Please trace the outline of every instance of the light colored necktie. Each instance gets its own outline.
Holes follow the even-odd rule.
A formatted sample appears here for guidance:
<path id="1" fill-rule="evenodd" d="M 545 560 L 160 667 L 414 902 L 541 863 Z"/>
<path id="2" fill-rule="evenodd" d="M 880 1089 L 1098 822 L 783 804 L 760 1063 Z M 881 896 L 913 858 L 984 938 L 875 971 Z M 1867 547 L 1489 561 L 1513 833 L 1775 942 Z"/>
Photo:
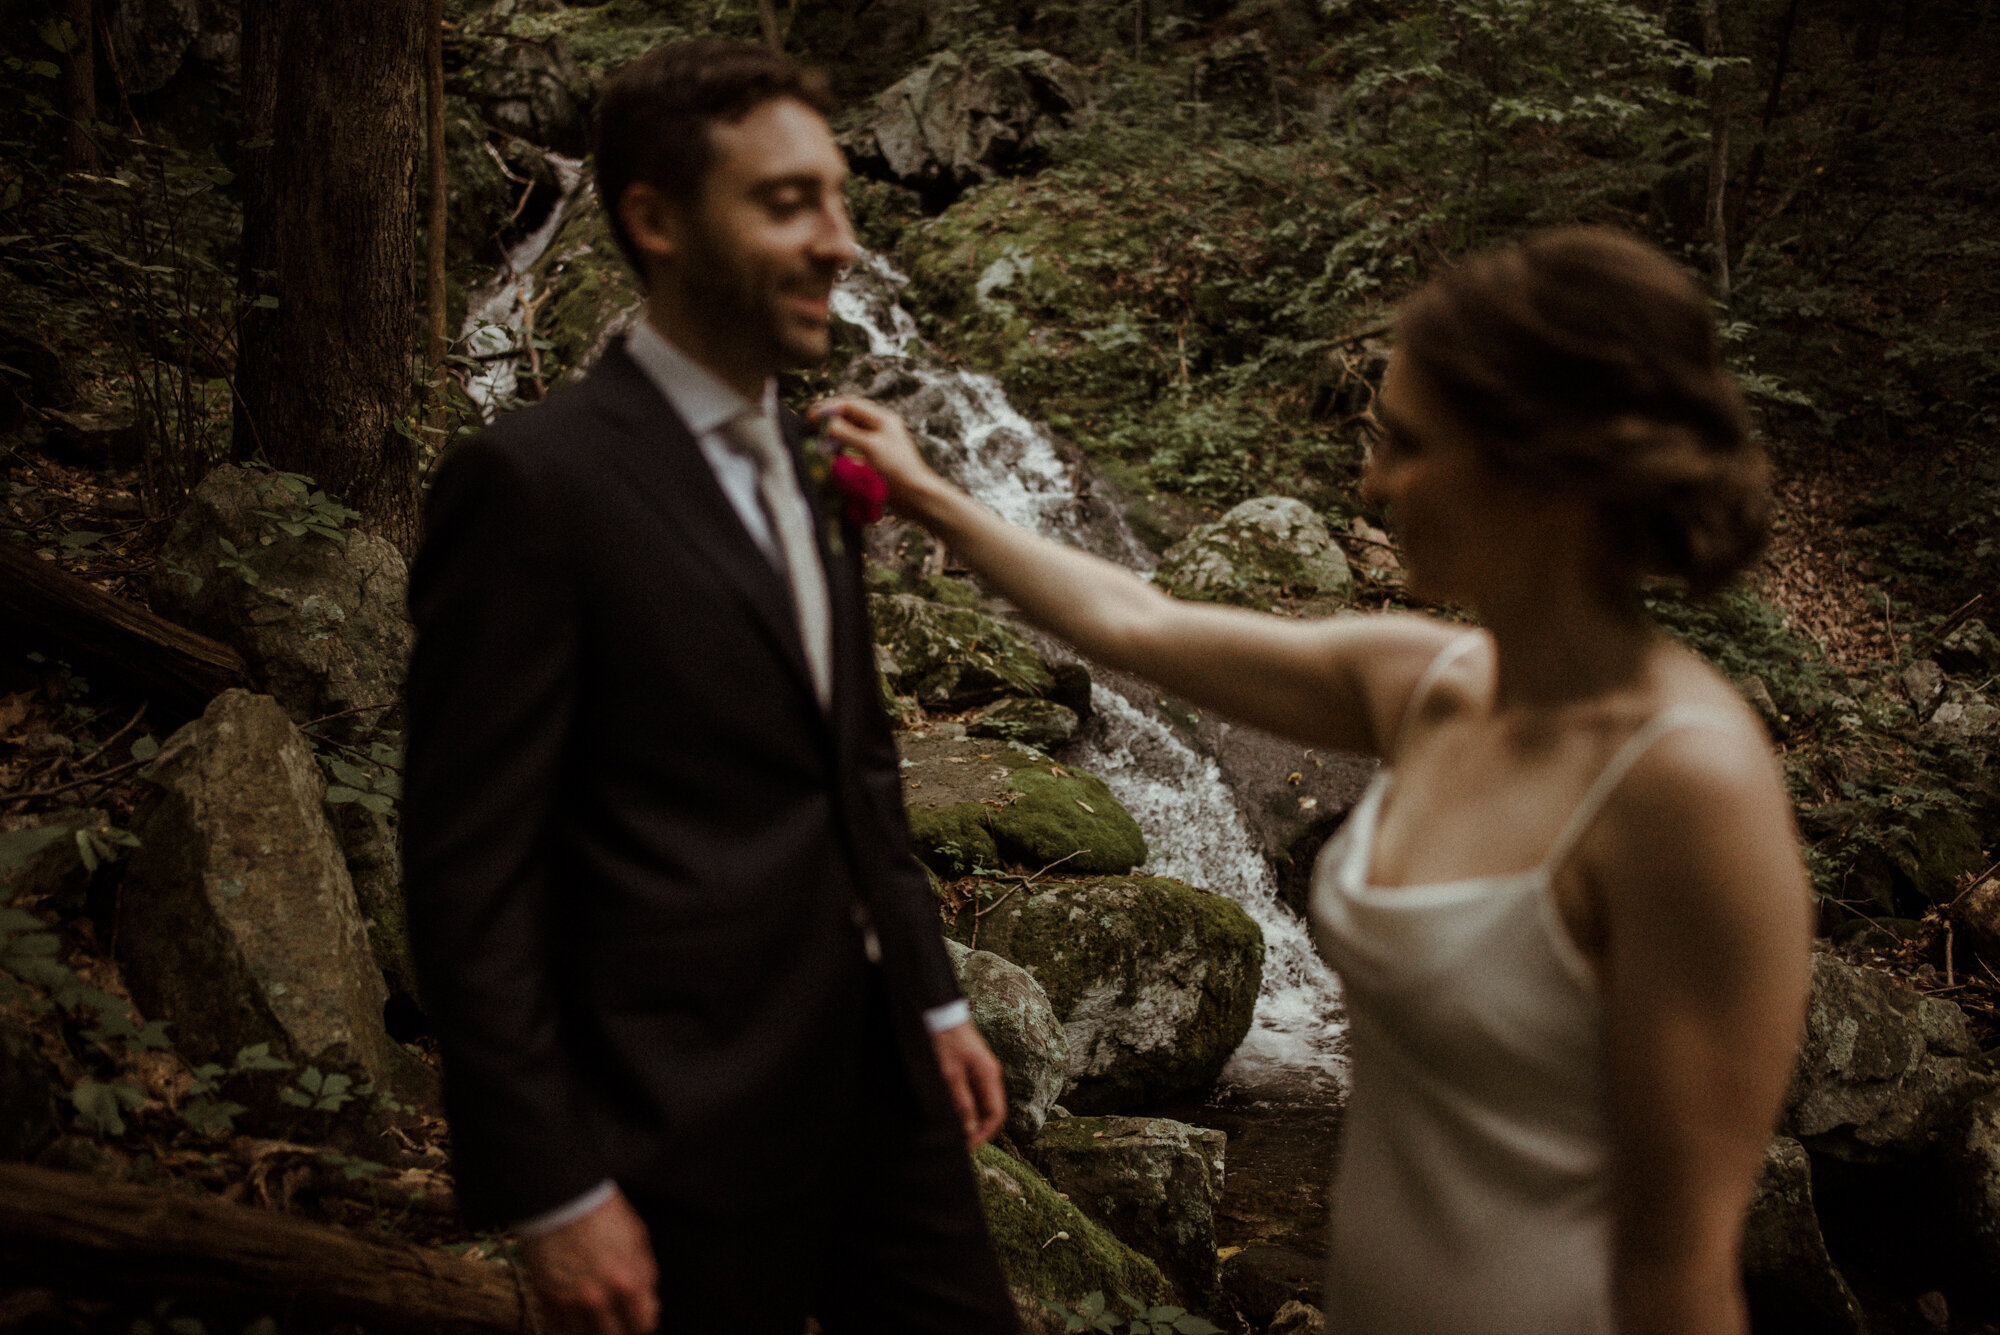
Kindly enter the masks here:
<path id="1" fill-rule="evenodd" d="M 808 517 L 804 511 L 792 459 L 781 438 L 775 421 L 755 408 L 728 421 L 721 430 L 734 448 L 757 464 L 759 499 L 778 546 L 777 563 L 791 590 L 793 604 L 817 698 L 824 709 L 831 705 L 831 647 L 830 602 L 825 575 Z"/>

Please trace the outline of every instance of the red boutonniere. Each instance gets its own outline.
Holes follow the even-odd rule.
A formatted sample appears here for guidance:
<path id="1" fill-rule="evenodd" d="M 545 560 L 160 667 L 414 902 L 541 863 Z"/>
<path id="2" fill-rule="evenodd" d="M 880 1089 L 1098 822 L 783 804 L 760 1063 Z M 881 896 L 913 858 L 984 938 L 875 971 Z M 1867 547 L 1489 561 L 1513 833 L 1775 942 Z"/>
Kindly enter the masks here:
<path id="1" fill-rule="evenodd" d="M 841 522 L 860 528 L 876 522 L 883 516 L 889 491 L 886 479 L 866 461 L 842 451 L 827 433 L 823 431 L 809 440 L 804 451 L 809 471 L 828 508 L 828 540 L 836 554 L 844 554 Z"/>

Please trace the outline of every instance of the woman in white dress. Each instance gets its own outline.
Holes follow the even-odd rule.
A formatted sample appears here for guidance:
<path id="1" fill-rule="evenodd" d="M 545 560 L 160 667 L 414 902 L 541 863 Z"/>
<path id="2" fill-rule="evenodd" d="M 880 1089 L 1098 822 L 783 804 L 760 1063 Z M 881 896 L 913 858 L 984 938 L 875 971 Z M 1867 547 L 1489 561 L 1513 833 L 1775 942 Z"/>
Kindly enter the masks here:
<path id="1" fill-rule="evenodd" d="M 1144 675 L 1191 702 L 1311 744 L 1376 754 L 1385 766 L 1318 866 L 1312 906 L 1315 941 L 1343 978 L 1351 1026 L 1353 1084 L 1335 1198 L 1327 1315 L 1339 1335 L 1733 1335 L 1749 1329 L 1737 1266 L 1743 1214 L 1787 1084 L 1807 991 L 1811 903 L 1784 787 L 1761 726 L 1723 676 L 1650 625 L 1637 597 L 1642 579 L 1664 574 L 1708 593 L 1754 557 L 1763 539 L 1767 470 L 1718 353 L 1707 301 L 1692 281 L 1654 247 L 1605 229 L 1569 229 L 1476 259 L 1433 282 L 1406 305 L 1377 407 L 1380 430 L 1362 486 L 1390 511 L 1412 596 L 1469 610 L 1479 630 L 1419 614 L 1354 615 L 1313 622 L 1171 599 L 1126 570 L 1007 525 L 926 468 L 895 416 L 859 400 L 825 405 L 831 432 L 888 477 L 893 507 L 938 535 L 1000 594 L 1097 661 Z"/>

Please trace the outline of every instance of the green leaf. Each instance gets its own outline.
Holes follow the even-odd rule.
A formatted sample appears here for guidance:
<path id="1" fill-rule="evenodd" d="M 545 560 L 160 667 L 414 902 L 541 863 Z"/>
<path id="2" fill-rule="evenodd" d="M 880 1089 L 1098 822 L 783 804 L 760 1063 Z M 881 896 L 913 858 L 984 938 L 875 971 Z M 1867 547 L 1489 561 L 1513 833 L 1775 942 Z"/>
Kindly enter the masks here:
<path id="1" fill-rule="evenodd" d="M 252 304 L 255 308 L 260 309 L 273 310 L 279 308 L 279 299 L 274 295 L 267 294 L 259 296 Z"/>
<path id="2" fill-rule="evenodd" d="M 316 1067 L 308 1067 L 298 1078 L 299 1085 L 306 1090 L 314 1094 L 319 1094 L 322 1090 L 323 1083 L 325 1078 Z"/>
<path id="3" fill-rule="evenodd" d="M 31 72 L 39 76 L 52 79 L 59 78 L 61 73 L 60 67 L 52 62 L 38 60 L 30 63 L 29 68 Z"/>
<path id="4" fill-rule="evenodd" d="M 61 824 L 52 824 L 15 831 L 0 833 L 0 870 L 9 870 L 23 866 L 44 849 L 68 836 L 74 827 Z"/>
<path id="5" fill-rule="evenodd" d="M 183 1105 L 179 1114 L 183 1122 L 195 1131 L 207 1134 L 218 1134 L 234 1131 L 234 1118 L 246 1111 L 245 1106 L 231 1101 L 214 1101 L 203 1099 Z"/>
<path id="6" fill-rule="evenodd" d="M 1173 1328 L 1177 1335 L 1224 1335 L 1222 1328 L 1203 1318 L 1189 1313 L 1176 1318 L 1173 1324 Z"/>
<path id="7" fill-rule="evenodd" d="M 289 1068 L 289 1063 L 271 1056 L 269 1042 L 243 1047 L 234 1057 L 233 1070 L 239 1072 L 250 1070 L 283 1070 Z"/>
<path id="8" fill-rule="evenodd" d="M 359 794 L 358 804 L 374 814 L 387 816 L 394 810 L 394 799 L 386 794 L 376 793 Z"/>
<path id="9" fill-rule="evenodd" d="M 60 945 L 59 937 L 51 933 L 43 932 L 14 938 L 6 942 L 5 955 L 17 958 L 40 957 L 49 959 L 58 953 Z"/>
<path id="10" fill-rule="evenodd" d="M 125 1134 L 126 1126 L 122 1116 L 122 1100 L 114 1086 L 87 1079 L 82 1081 L 71 1091 L 70 1098 L 81 1120 L 102 1134 L 121 1136 Z"/>
<path id="11" fill-rule="evenodd" d="M 104 537 L 104 533 L 88 531 L 78 531 L 65 534 L 59 539 L 59 545 L 67 552 L 73 553 L 96 543 Z"/>
<path id="12" fill-rule="evenodd" d="M 354 788 L 338 785 L 328 787 L 325 800 L 329 803 L 338 805 L 351 803 L 359 801 L 364 795 Z"/>
<path id="13" fill-rule="evenodd" d="M 311 1096 L 295 1089 L 287 1088 L 279 1092 L 279 1099 L 288 1105 L 310 1109 L 314 1102 Z"/>
<path id="14" fill-rule="evenodd" d="M 358 766 L 337 757 L 327 757 L 326 762 L 327 767 L 340 784 L 356 789 L 365 790 L 371 787 L 370 776 Z"/>
<path id="15" fill-rule="evenodd" d="M 1087 1318 L 1096 1318 L 1104 1312 L 1106 1307 L 1106 1298 L 1102 1291 L 1093 1291 L 1084 1298 L 1078 1309 L 1079 1314 Z"/>
<path id="16" fill-rule="evenodd" d="M 240 559 L 241 554 L 237 547 L 227 538 L 218 535 L 217 540 L 219 546 L 229 557 Z"/>
<path id="17" fill-rule="evenodd" d="M 131 759 L 140 761 L 149 760 L 155 757 L 159 753 L 160 747 L 158 740 L 150 735 L 140 737 L 133 743 L 130 749 Z"/>
<path id="18" fill-rule="evenodd" d="M 86 871 L 94 873 L 99 865 L 99 858 L 94 843 L 90 838 L 86 830 L 78 829 L 75 833 L 75 842 L 79 856 Z"/>
<path id="19" fill-rule="evenodd" d="M 0 933 L 41 932 L 47 925 L 34 915 L 23 910 L 12 908 L 0 908 Z"/>

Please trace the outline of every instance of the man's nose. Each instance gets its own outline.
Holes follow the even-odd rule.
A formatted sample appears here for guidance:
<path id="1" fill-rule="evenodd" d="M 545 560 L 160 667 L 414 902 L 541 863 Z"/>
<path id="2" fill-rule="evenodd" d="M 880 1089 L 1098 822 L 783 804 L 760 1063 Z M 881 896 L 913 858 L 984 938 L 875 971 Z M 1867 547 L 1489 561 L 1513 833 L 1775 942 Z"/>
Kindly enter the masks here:
<path id="1" fill-rule="evenodd" d="M 822 226 L 815 238 L 815 257 L 843 267 L 852 264 L 859 256 L 859 247 L 843 200 L 837 195 L 832 198 Z"/>

